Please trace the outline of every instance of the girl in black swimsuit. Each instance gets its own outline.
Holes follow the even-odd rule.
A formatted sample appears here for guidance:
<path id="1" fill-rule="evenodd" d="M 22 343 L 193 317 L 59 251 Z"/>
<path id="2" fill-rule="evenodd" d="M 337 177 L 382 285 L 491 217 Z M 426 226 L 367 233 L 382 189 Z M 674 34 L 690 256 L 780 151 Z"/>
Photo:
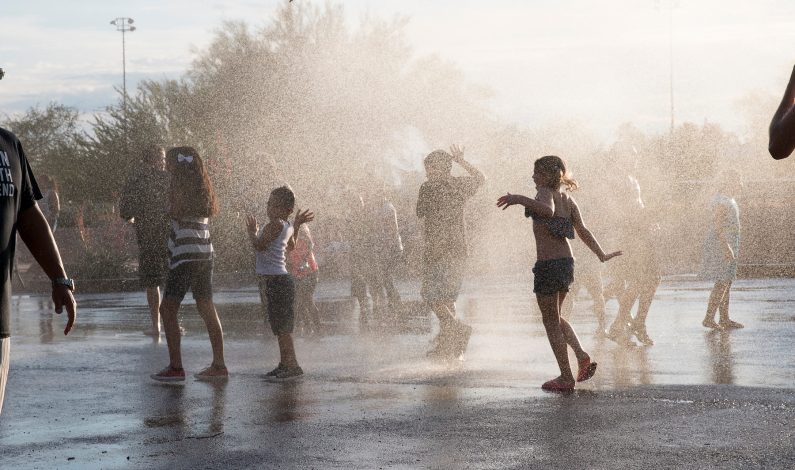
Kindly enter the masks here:
<path id="1" fill-rule="evenodd" d="M 534 290 L 550 344 L 557 360 L 562 375 L 543 384 L 542 389 L 552 391 L 566 392 L 574 390 L 575 380 L 569 364 L 567 346 L 571 346 L 577 356 L 579 368 L 576 381 L 583 381 L 592 377 L 596 370 L 596 364 L 582 348 L 576 334 L 567 320 L 561 317 L 560 310 L 573 279 L 574 260 L 568 240 L 575 238 L 575 231 L 590 250 L 603 262 L 621 254 L 620 250 L 606 255 L 584 223 L 576 202 L 562 190 L 563 185 L 568 190 L 577 189 L 577 183 L 570 176 L 562 159 L 555 156 L 545 156 L 535 161 L 533 178 L 538 192 L 534 199 L 520 195 L 507 194 L 498 199 L 497 206 L 504 209 L 517 203 L 525 207 L 525 216 L 533 218 L 533 231 L 536 239 L 537 261 L 534 267 Z"/>

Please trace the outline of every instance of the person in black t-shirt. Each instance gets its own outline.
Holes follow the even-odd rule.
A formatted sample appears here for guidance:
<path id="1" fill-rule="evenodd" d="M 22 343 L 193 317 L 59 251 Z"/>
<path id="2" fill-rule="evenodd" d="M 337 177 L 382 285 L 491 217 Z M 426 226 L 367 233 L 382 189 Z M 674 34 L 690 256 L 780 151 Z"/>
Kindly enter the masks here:
<path id="1" fill-rule="evenodd" d="M 170 178 L 165 169 L 165 153 L 163 148 L 157 145 L 148 145 L 142 151 L 142 167 L 127 179 L 119 203 L 119 213 L 122 218 L 134 224 L 139 252 L 139 280 L 146 291 L 151 317 L 151 328 L 144 330 L 144 334 L 156 337 L 160 336 L 160 286 L 164 284 L 167 271 L 169 253 L 167 245 L 170 228 L 166 209 Z"/>
<path id="2" fill-rule="evenodd" d="M 423 274 L 421 295 L 440 321 L 440 331 L 434 342 L 436 346 L 427 354 L 432 357 L 454 358 L 465 352 L 472 328 L 456 319 L 455 303 L 461 287 L 464 266 L 467 255 L 467 245 L 464 218 L 464 207 L 467 200 L 472 197 L 485 182 L 485 175 L 463 159 L 463 148 L 453 145 L 450 154 L 441 149 L 430 153 L 424 160 L 427 179 L 420 187 L 415 214 L 424 222 Z M 453 161 L 461 166 L 471 176 L 465 177 L 454 177 L 450 175 Z"/>
<path id="3" fill-rule="evenodd" d="M 2 274 L 2 289 L 0 289 L 0 413 L 3 405 L 5 388 L 10 360 L 10 318 L 11 280 L 17 232 L 52 282 L 52 299 L 57 313 L 61 313 L 65 307 L 69 317 L 63 334 L 68 334 L 75 322 L 76 314 L 76 304 L 72 294 L 74 282 L 67 277 L 58 249 L 49 226 L 35 200 L 43 198 L 37 184 L 19 141 L 14 134 L 0 127 L 0 270 Z"/>

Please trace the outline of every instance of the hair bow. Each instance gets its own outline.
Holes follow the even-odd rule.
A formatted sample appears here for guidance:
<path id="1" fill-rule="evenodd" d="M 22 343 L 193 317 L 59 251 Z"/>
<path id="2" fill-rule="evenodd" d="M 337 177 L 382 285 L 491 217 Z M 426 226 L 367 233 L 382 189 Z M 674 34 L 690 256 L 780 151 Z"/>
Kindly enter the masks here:
<path id="1" fill-rule="evenodd" d="M 193 159 L 193 156 L 189 155 L 185 156 L 187 155 L 178 154 L 177 158 L 177 162 L 181 163 L 183 162 L 192 163 Z"/>

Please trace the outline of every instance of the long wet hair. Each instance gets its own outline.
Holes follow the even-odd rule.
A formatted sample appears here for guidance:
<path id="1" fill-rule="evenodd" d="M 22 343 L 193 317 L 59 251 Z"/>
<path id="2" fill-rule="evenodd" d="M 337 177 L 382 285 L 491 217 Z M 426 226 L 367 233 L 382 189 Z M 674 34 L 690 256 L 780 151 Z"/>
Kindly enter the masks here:
<path id="1" fill-rule="evenodd" d="M 559 156 L 549 155 L 537 159 L 534 163 L 534 169 L 545 175 L 550 176 L 553 188 L 557 190 L 564 185 L 569 192 L 578 189 L 578 184 L 566 167 L 565 163 Z"/>
<path id="2" fill-rule="evenodd" d="M 218 214 L 218 204 L 214 190 L 205 167 L 198 153 L 194 148 L 187 146 L 182 146 L 169 149 L 166 155 L 167 168 L 171 174 L 171 179 L 169 196 L 170 208 L 170 215 L 175 218 L 186 217 L 209 217 Z"/>

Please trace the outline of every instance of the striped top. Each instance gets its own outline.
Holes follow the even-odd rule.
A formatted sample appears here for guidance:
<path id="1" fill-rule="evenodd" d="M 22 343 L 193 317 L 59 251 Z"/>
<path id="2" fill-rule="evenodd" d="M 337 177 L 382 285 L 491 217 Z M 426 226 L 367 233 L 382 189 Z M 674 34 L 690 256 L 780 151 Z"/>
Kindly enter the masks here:
<path id="1" fill-rule="evenodd" d="M 168 245 L 170 255 L 169 268 L 173 269 L 186 262 L 209 261 L 213 260 L 213 247 L 210 239 L 209 224 L 209 219 L 205 217 L 186 217 L 181 219 L 171 219 L 171 228 Z"/>

